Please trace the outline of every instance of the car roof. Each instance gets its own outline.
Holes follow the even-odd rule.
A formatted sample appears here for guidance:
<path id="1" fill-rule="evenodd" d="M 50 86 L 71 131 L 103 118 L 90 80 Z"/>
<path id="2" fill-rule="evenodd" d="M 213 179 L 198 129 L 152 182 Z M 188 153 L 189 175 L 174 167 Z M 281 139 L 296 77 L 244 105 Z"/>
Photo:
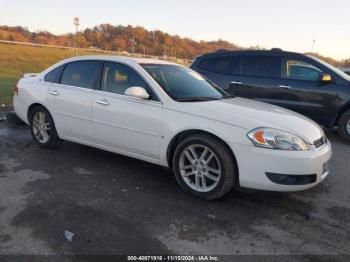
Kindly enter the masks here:
<path id="1" fill-rule="evenodd" d="M 131 66 L 133 65 L 148 64 L 165 64 L 181 66 L 181 65 L 174 63 L 162 60 L 145 58 L 127 57 L 123 56 L 105 55 L 88 55 L 86 56 L 78 56 L 69 58 L 62 60 L 55 64 L 51 66 L 42 72 L 41 71 L 41 75 L 45 75 L 55 69 L 65 64 L 73 62 L 82 61 L 92 60 L 105 61 L 109 61 L 123 63 L 127 64 Z"/>
<path id="2" fill-rule="evenodd" d="M 235 55 L 243 54 L 248 55 L 287 55 L 300 56 L 304 56 L 303 54 L 294 52 L 284 51 L 280 49 L 276 48 L 274 48 L 270 50 L 222 50 L 224 49 L 219 50 L 199 56 L 197 57 L 200 58 L 215 56 Z"/>
<path id="3" fill-rule="evenodd" d="M 92 56 L 80 56 L 69 58 L 64 60 L 64 63 L 77 61 L 88 60 L 101 60 L 108 61 L 123 62 L 128 63 L 147 64 L 169 64 L 176 65 L 178 64 L 174 63 L 163 60 L 145 58 L 127 57 L 122 56 L 104 55 L 94 55 Z"/>

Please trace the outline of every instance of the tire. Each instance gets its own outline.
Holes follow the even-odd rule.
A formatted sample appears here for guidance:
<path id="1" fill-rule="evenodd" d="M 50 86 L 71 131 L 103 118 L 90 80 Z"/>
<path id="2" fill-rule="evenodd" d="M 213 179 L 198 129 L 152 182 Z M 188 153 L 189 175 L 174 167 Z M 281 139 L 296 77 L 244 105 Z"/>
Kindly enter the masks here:
<path id="1" fill-rule="evenodd" d="M 183 190 L 205 200 L 212 200 L 219 199 L 231 190 L 234 186 L 236 178 L 238 177 L 236 163 L 229 149 L 219 140 L 209 135 L 203 134 L 198 134 L 186 138 L 178 144 L 173 157 L 173 169 L 177 181 Z M 194 158 L 193 149 L 198 159 Z M 206 152 L 205 157 L 201 160 L 204 152 Z M 215 173 L 219 171 L 220 174 Z"/>
<path id="2" fill-rule="evenodd" d="M 31 134 L 36 144 L 44 148 L 56 148 L 61 142 L 58 136 L 53 119 L 48 110 L 41 106 L 38 106 L 30 111 L 28 120 L 29 119 Z M 42 131 L 47 133 L 43 135 Z"/>
<path id="3" fill-rule="evenodd" d="M 344 112 L 340 118 L 338 124 L 338 129 L 339 135 L 343 138 L 347 140 L 350 140 L 350 110 L 348 110 Z"/>

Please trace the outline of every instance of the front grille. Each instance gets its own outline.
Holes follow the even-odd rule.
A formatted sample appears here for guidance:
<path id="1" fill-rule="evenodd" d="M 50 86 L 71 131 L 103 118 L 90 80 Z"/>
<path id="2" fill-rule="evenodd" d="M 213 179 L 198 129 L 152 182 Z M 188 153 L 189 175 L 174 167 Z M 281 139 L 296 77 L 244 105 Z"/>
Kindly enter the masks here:
<path id="1" fill-rule="evenodd" d="M 317 148 L 319 148 L 326 144 L 327 144 L 327 138 L 325 137 L 323 137 L 315 141 L 314 142 L 314 146 Z"/>

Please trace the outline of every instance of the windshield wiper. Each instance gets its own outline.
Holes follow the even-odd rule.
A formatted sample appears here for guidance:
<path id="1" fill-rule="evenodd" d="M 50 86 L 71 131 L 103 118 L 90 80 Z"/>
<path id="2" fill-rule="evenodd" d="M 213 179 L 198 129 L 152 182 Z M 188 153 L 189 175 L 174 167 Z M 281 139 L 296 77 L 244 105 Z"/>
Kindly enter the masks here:
<path id="1" fill-rule="evenodd" d="M 176 100 L 176 101 L 181 102 L 198 102 L 209 101 L 218 100 L 217 98 L 203 97 L 193 97 L 189 98 L 181 98 Z"/>

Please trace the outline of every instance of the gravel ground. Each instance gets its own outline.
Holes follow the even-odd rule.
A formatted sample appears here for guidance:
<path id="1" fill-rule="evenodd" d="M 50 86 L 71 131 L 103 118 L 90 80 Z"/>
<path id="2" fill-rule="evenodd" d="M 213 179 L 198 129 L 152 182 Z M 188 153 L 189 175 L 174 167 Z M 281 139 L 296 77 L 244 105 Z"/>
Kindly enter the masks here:
<path id="1" fill-rule="evenodd" d="M 47 255 L 136 254 L 141 255 L 162 254 L 229 255 L 300 255 L 297 260 L 310 261 L 308 255 L 319 255 L 318 260 L 325 255 L 331 255 L 332 261 L 350 258 L 350 143 L 344 141 L 332 133 L 327 134 L 333 145 L 334 154 L 330 164 L 331 175 L 322 183 L 309 191 L 293 193 L 279 193 L 248 190 L 233 191 L 220 200 L 212 202 L 202 201 L 182 192 L 169 170 L 147 163 L 69 142 L 64 142 L 57 150 L 45 150 L 33 145 L 27 126 L 0 123 L 0 254 Z M 64 236 L 65 230 L 74 233 L 71 243 Z M 72 259 L 64 256 L 68 262 Z M 338 255 L 349 255 L 344 258 Z"/>

